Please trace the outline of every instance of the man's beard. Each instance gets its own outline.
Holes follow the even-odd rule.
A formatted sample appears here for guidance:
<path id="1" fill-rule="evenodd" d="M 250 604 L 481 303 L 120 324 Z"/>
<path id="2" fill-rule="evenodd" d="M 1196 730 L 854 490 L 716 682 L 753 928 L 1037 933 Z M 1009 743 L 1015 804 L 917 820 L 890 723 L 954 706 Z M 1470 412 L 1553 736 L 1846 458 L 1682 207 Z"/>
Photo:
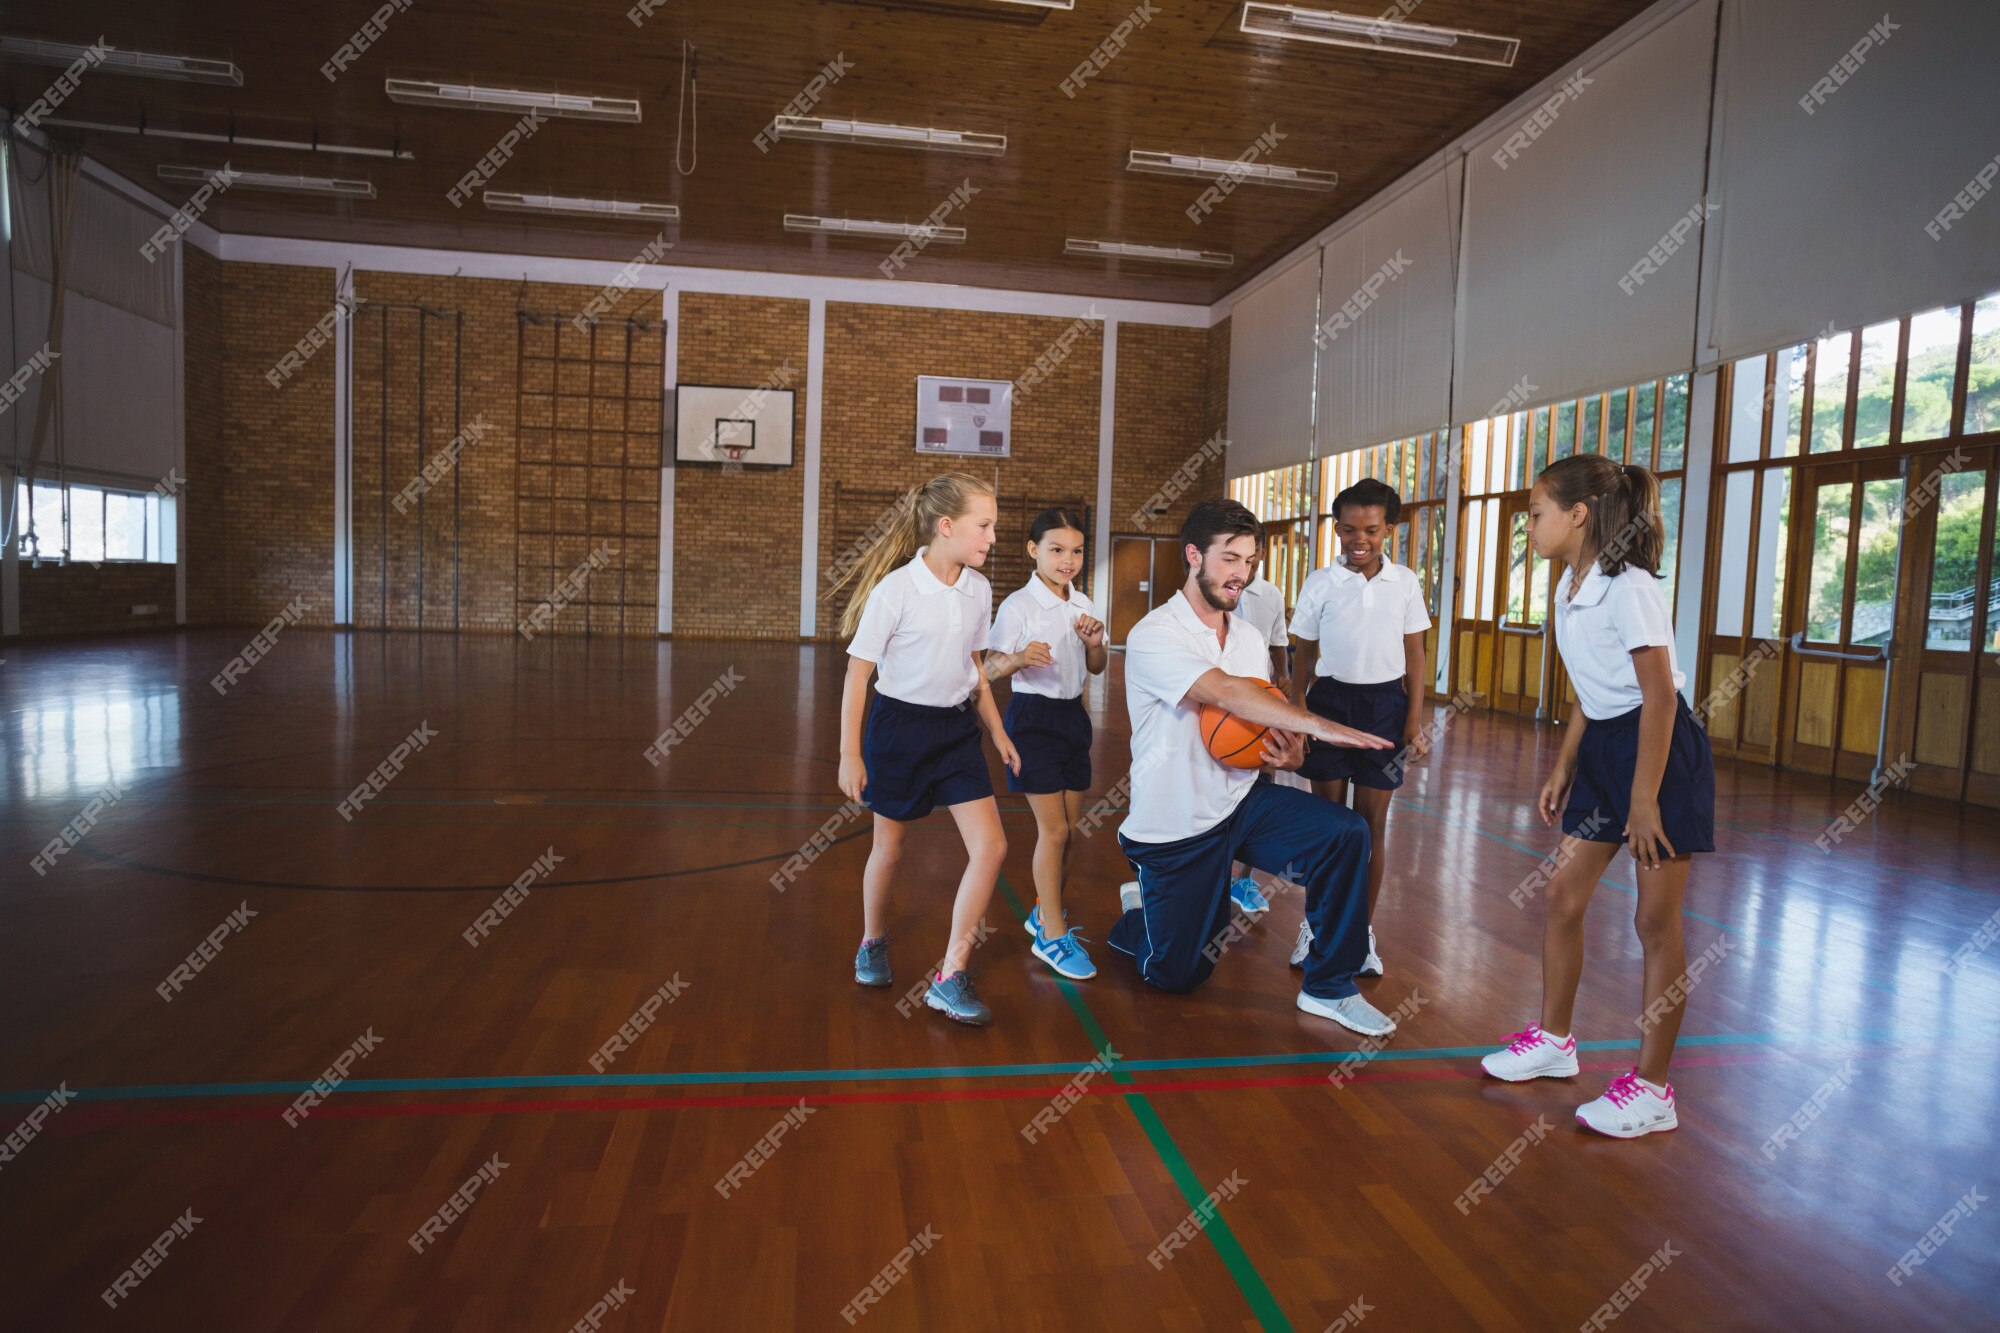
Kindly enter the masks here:
<path id="1" fill-rule="evenodd" d="M 1220 595 L 1220 583 L 1211 579 L 1203 572 L 1197 569 L 1196 576 L 1197 586 L 1203 597 L 1213 609 L 1224 612 L 1233 612 L 1236 608 L 1237 602 L 1225 602 Z"/>

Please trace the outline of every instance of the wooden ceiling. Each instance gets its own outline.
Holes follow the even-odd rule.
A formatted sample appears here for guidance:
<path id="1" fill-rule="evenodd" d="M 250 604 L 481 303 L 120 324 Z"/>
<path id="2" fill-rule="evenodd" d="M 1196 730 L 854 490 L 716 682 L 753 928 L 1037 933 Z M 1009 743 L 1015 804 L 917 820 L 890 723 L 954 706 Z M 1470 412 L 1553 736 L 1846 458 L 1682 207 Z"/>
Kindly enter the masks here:
<path id="1" fill-rule="evenodd" d="M 639 97 L 642 124 L 554 119 L 523 143 L 489 183 L 493 189 L 672 202 L 683 211 L 667 263 L 873 278 L 892 243 L 785 233 L 786 212 L 918 222 L 968 178 L 979 193 L 947 220 L 968 230 L 965 245 L 932 245 L 897 275 L 903 279 L 1208 304 L 1235 288 L 1646 7 L 1647 0 L 1439 0 L 1395 6 L 1414 21 L 1520 38 L 1520 57 L 1511 69 L 1246 37 L 1237 30 L 1241 0 L 1155 0 L 1116 58 L 1070 98 L 1060 84 L 1135 8 L 1125 0 L 1081 0 L 1068 12 L 993 0 L 660 0 L 636 27 L 626 0 L 411 0 L 334 82 L 320 69 L 380 6 L 379 0 L 294 5 L 251 0 L 137 4 L 130 0 L 16 0 L 0 27 L 5 34 L 234 61 L 245 73 L 240 89 L 88 72 L 56 116 L 276 138 L 406 148 L 413 162 L 88 134 L 87 152 L 175 205 L 191 188 L 156 177 L 162 162 L 372 179 L 378 197 L 354 202 L 237 189 L 220 195 L 204 219 L 224 232 L 629 260 L 657 234 L 657 226 L 507 215 L 451 204 L 446 194 L 516 120 L 515 115 L 395 105 L 383 93 L 387 76 Z M 851 65 L 810 114 L 1006 134 L 1006 155 L 984 159 L 870 146 L 784 142 L 760 152 L 756 135 L 836 56 Z M 1330 194 L 1243 184 L 1197 226 L 1186 213 L 1208 182 L 1127 171 L 1129 148 L 1237 157 L 1273 125 L 1284 136 L 1267 160 L 1340 173 Z M 1065 236 L 1232 252 L 1234 266 L 1215 270 L 1063 256 Z M 18 112 L 49 89 L 55 68 L 0 64 L 0 92 Z M 674 163 L 683 39 L 698 47 L 698 97 L 682 141 L 683 176 Z M 1349 4 L 1350 13 L 1378 13 L 1381 0 Z"/>

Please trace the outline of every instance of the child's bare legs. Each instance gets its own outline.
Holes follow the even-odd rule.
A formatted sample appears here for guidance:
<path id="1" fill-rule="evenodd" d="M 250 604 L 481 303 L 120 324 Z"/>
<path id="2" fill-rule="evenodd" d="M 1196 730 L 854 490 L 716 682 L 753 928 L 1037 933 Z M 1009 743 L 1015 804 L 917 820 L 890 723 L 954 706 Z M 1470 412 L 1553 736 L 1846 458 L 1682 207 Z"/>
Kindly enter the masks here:
<path id="1" fill-rule="evenodd" d="M 1547 888 L 1543 958 L 1543 999 L 1540 1026 L 1545 1031 L 1566 1037 L 1572 1033 L 1573 1007 L 1584 958 L 1584 919 L 1597 883 L 1623 844 L 1588 841 L 1565 835 L 1557 853 L 1558 866 Z"/>
<path id="2" fill-rule="evenodd" d="M 905 826 L 902 822 L 877 814 L 873 818 L 871 847 L 863 876 L 864 940 L 881 939 L 887 933 L 891 889 L 901 857 Z"/>
<path id="3" fill-rule="evenodd" d="M 968 860 L 953 906 L 951 935 L 944 957 L 943 972 L 947 976 L 966 969 L 981 920 L 989 906 L 996 879 L 1006 856 L 1007 843 L 995 798 L 988 797 L 948 807 L 967 848 Z"/>
<path id="4" fill-rule="evenodd" d="M 1063 892 L 1070 855 L 1073 814 L 1072 798 L 1080 808 L 1081 793 L 1029 793 L 1027 799 L 1037 823 L 1037 840 L 1033 857 L 1033 871 L 1044 936 L 1052 939 L 1064 932 Z"/>
<path id="5" fill-rule="evenodd" d="M 1663 1086 L 1685 1008 L 1685 987 L 1676 987 L 1686 970 L 1682 908 L 1692 858 L 1684 854 L 1653 869 L 1638 864 L 1635 869 L 1639 892 L 1634 924 L 1644 950 L 1642 1041 L 1637 1067 L 1640 1078 Z"/>
<path id="6" fill-rule="evenodd" d="M 1368 891 L 1369 917 L 1371 922 L 1378 905 L 1386 864 L 1385 841 L 1386 817 L 1393 791 L 1357 785 L 1354 789 L 1354 809 L 1366 822 L 1371 838 L 1368 871 Z"/>

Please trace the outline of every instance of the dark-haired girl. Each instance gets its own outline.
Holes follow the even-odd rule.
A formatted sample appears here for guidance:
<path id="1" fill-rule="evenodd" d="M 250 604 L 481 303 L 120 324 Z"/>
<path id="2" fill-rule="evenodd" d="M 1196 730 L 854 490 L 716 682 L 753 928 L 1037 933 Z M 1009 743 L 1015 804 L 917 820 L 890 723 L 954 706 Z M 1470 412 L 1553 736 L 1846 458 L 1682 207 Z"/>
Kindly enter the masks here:
<path id="1" fill-rule="evenodd" d="M 1007 775 L 1010 790 L 1026 794 L 1039 830 L 1033 865 L 1038 900 L 1027 921 L 1034 954 L 1065 978 L 1088 979 L 1097 973 L 1077 932 L 1068 928 L 1063 899 L 1073 828 L 1091 781 L 1092 726 L 1081 696 L 1086 674 L 1101 674 L 1108 664 L 1105 629 L 1090 599 L 1073 585 L 1084 559 L 1085 539 L 1080 518 L 1060 509 L 1047 509 L 1033 519 L 1026 551 L 1036 566 L 1027 583 L 1002 601 L 989 634 L 985 668 L 989 681 L 1012 677 L 1012 691 L 1003 726 L 1020 754 L 1020 772 Z"/>
<path id="2" fill-rule="evenodd" d="M 1578 1074 L 1572 1011 L 1583 959 L 1583 921 L 1596 884 L 1624 843 L 1637 863 L 1638 901 L 1635 924 L 1644 952 L 1640 1054 L 1634 1069 L 1613 1079 L 1603 1096 L 1577 1109 L 1579 1124 L 1622 1139 L 1674 1129 L 1679 1122 L 1667 1073 L 1685 1002 L 1682 908 L 1692 853 L 1713 851 L 1714 773 L 1708 740 L 1680 693 L 1686 678 L 1676 665 L 1670 612 L 1657 582 L 1664 541 L 1657 479 L 1644 467 L 1621 465 L 1594 454 L 1558 460 L 1539 475 L 1529 499 L 1529 535 L 1538 554 L 1566 567 L 1555 601 L 1556 643 L 1577 695 L 1554 771 L 1541 789 L 1537 806 L 1546 824 L 1561 821 L 1563 836 L 1546 896 L 1541 1018 L 1482 1061 L 1488 1074 L 1511 1081 Z"/>

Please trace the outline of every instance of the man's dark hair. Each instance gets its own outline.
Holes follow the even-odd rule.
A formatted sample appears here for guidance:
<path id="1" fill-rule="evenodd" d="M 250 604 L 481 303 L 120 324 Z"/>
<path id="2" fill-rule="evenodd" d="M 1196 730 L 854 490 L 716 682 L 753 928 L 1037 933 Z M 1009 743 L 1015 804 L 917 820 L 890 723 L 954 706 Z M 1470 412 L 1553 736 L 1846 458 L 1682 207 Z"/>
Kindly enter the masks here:
<path id="1" fill-rule="evenodd" d="M 1384 511 L 1385 523 L 1392 526 L 1398 522 L 1401 509 L 1400 495 L 1393 488 L 1374 478 L 1364 478 L 1340 492 L 1333 500 L 1332 513 L 1336 522 L 1340 521 L 1343 507 L 1381 507 Z"/>
<path id="2" fill-rule="evenodd" d="M 1193 545 L 1205 557 L 1217 536 L 1250 536 L 1262 544 L 1263 528 L 1251 511 L 1239 502 L 1225 499 L 1210 499 L 1195 503 L 1180 528 L 1179 539 L 1184 555 L 1187 545 Z"/>

